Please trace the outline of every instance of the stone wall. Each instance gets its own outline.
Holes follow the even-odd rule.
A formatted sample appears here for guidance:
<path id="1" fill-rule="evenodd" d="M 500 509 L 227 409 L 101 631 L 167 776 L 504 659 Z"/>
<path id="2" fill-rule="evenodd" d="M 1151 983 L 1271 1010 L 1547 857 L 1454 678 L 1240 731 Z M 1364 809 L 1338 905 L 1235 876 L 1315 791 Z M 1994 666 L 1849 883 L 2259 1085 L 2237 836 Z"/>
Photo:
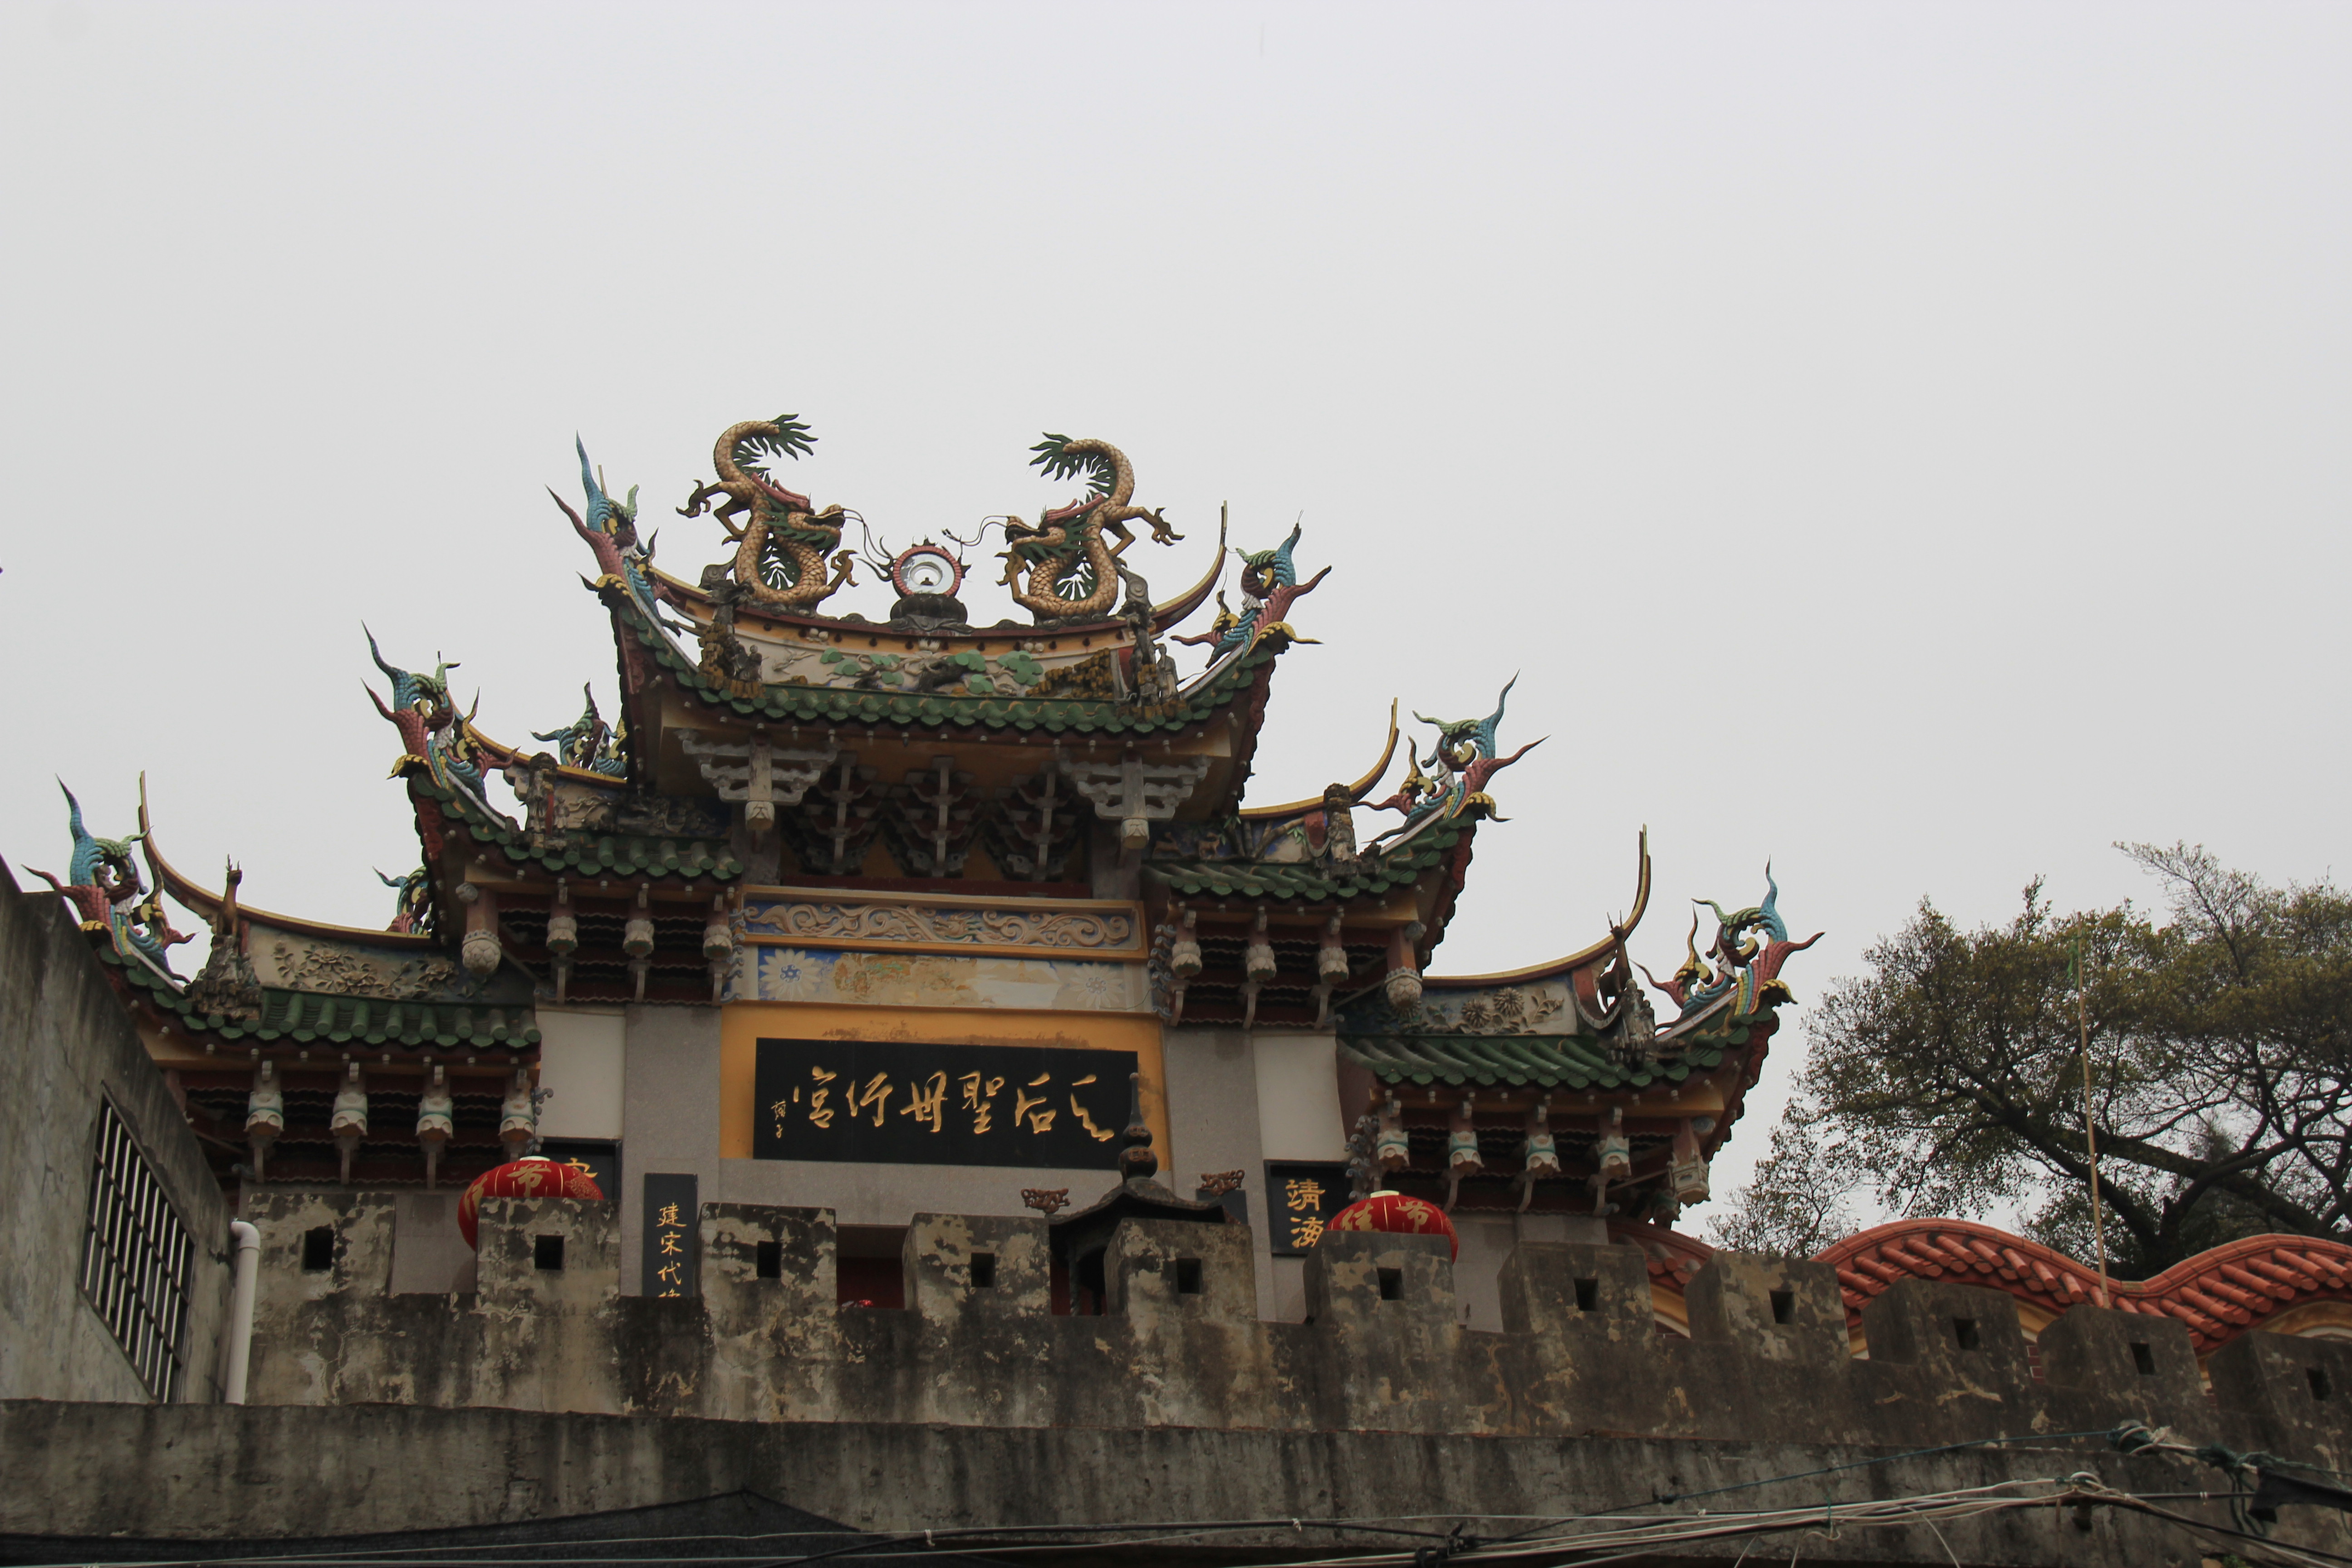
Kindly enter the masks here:
<path id="1" fill-rule="evenodd" d="M 2183 1460 L 2125 1458 L 2079 1441 L 1902 1458 L 1824 1482 L 1818 1472 L 1866 1456 L 1853 1449 L 1774 1439 L 1722 1444 L 1595 1435 L 1577 1441 L 1381 1432 L 1213 1431 L 1178 1426 L 1125 1429 L 722 1422 L 669 1417 L 564 1416 L 503 1409 L 150 1407 L 0 1402 L 0 1553 L 26 1563 L 181 1557 L 141 1542 L 271 1542 L 349 1561 L 355 1552 L 425 1546 L 410 1532 L 462 1530 L 485 1533 L 439 1542 L 434 1558 L 499 1559 L 482 1551 L 530 1539 L 592 1538 L 581 1558 L 627 1555 L 649 1562 L 710 1560 L 710 1540 L 663 1540 L 663 1521 L 635 1512 L 750 1491 L 856 1530 L 896 1533 L 1028 1524 L 1119 1527 L 1177 1521 L 1257 1521 L 1234 1531 L 1181 1532 L 1074 1559 L 1085 1563 L 1291 1561 L 1343 1551 L 1397 1551 L 1399 1535 L 1314 1527 L 1335 1518 L 1419 1529 L 1456 1518 L 1487 1539 L 1528 1528 L 1528 1517 L 1648 1511 L 1650 1493 L 1771 1482 L 1710 1501 L 1717 1508 L 1808 1509 L 2091 1470 L 2119 1489 L 2172 1494 L 2212 1485 L 2212 1473 Z M 1730 1564 L 1746 1546 L 1752 1563 L 1822 1563 L 2073 1568 L 2195 1568 L 2206 1553 L 2181 1529 L 2113 1509 L 2042 1508 L 1935 1524 L 1864 1530 L 1816 1513 L 1804 1531 L 1642 1554 L 1646 1565 Z M 2341 1552 L 2346 1532 L 2319 1510 L 2289 1509 L 2279 1538 Z M 563 1519 L 576 1522 L 562 1537 L 516 1529 Z M 2174 1504 L 2223 1521 L 2219 1504 Z M 986 1558 L 987 1544 L 939 1541 Z M 614 1544 L 651 1537 L 650 1550 Z"/>
<path id="2" fill-rule="evenodd" d="M 184 1367 L 173 1397 L 201 1401 L 218 1398 L 219 1336 L 226 1305 L 230 1209 L 204 1162 L 201 1148 L 71 915 L 54 893 L 23 894 L 5 865 L 0 863 L 0 1195 L 10 1219 L 0 1230 L 0 1397 L 142 1401 L 152 1397 L 79 1286 L 100 1106 L 110 1102 L 124 1121 L 194 1245 L 189 1316 L 179 1342 Z"/>
<path id="3" fill-rule="evenodd" d="M 392 1296 L 393 1205 L 386 1197 L 273 1194 L 257 1203 L 266 1259 L 252 1364 L 255 1402 L 301 1405 L 398 1404 L 765 1421 L 904 1423 L 983 1426 L 1422 1433 L 1552 1438 L 1590 1435 L 1918 1447 L 2010 1435 L 2102 1431 L 2130 1419 L 2352 1470 L 2352 1344 L 2253 1333 L 2210 1358 L 2210 1396 L 2183 1329 L 2168 1320 L 2078 1307 L 2044 1330 L 2036 1375 L 2010 1298 L 1979 1289 L 1906 1280 L 1867 1309 L 1868 1360 L 1851 1356 L 1838 1282 L 1828 1266 L 1718 1255 L 1688 1286 L 1689 1340 L 1657 1333 L 1643 1253 L 1622 1245 L 1521 1244 L 1501 1268 L 1500 1333 L 1464 1327 L 1443 1240 L 1334 1232 L 1306 1259 L 1307 1322 L 1261 1322 L 1247 1227 L 1128 1221 L 1106 1257 L 1110 1310 L 1099 1317 L 1049 1312 L 1046 1226 L 1035 1219 L 919 1215 L 906 1236 L 904 1310 L 836 1306 L 830 1212 L 713 1203 L 701 1210 L 702 1297 L 664 1300 L 620 1294 L 621 1253 L 611 1205 L 548 1200 L 485 1203 L 477 1293 Z M 304 1236 L 324 1226 L 334 1238 L 332 1268 L 301 1271 Z"/>

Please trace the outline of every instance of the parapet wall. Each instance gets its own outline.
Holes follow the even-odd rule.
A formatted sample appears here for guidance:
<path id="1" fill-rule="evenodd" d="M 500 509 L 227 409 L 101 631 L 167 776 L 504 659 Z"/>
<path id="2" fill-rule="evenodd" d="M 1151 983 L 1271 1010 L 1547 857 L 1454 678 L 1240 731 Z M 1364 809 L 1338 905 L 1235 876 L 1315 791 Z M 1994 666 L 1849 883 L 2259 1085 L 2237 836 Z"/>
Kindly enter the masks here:
<path id="1" fill-rule="evenodd" d="M 156 1375 L 162 1397 L 205 1403 L 219 1396 L 217 1354 L 229 1281 L 229 1205 L 205 1163 L 201 1143 L 142 1043 L 77 923 L 56 894 L 21 894 L 5 863 L 0 863 L 0 1194 L 8 1215 L 0 1231 L 0 1398 L 138 1401 L 157 1398 L 82 1284 L 102 1119 L 114 1118 L 138 1152 L 137 1163 L 186 1237 L 185 1321 L 174 1342 L 181 1358 L 169 1376 Z M 147 1209 L 124 1253 L 167 1239 L 159 1209 Z M 121 1244 L 127 1212 L 101 1205 L 110 1237 Z"/>
<path id="2" fill-rule="evenodd" d="M 250 1376 L 255 1404 L 381 1404 L 770 1421 L 939 1424 L 961 1426 L 1347 1431 L 1527 1437 L 1602 1436 L 1920 1447 L 1986 1437 L 2103 1431 L 2128 1419 L 2172 1426 L 2182 1435 L 2352 1469 L 2352 1345 L 2253 1332 L 2208 1360 L 2209 1394 L 2184 1329 L 2171 1321 L 2080 1306 L 2042 1331 L 2037 1378 L 2010 1297 L 1977 1288 L 1906 1279 L 1868 1305 L 1868 1360 L 1851 1355 L 1839 1283 L 1830 1266 L 1718 1254 L 1688 1285 L 1689 1340 L 1656 1333 L 1643 1255 L 1628 1246 L 1521 1245 L 1501 1272 L 1505 1332 L 1463 1329 L 1442 1240 L 1331 1232 L 1307 1258 L 1307 1322 L 1260 1322 L 1246 1227 L 1128 1221 L 1108 1250 L 1108 1311 L 1097 1317 L 1049 1312 L 1046 1225 L 1034 1219 L 917 1215 L 904 1246 L 905 1310 L 836 1304 L 834 1225 L 828 1210 L 704 1205 L 699 1299 L 621 1296 L 618 1227 L 612 1205 L 498 1199 L 482 1205 L 478 1290 L 465 1295 L 390 1295 L 394 1205 L 383 1194 L 339 1198 L 277 1194 L 256 1205 L 265 1257 Z M 331 1266 L 303 1270 L 305 1237 L 320 1226 L 333 1233 Z"/>

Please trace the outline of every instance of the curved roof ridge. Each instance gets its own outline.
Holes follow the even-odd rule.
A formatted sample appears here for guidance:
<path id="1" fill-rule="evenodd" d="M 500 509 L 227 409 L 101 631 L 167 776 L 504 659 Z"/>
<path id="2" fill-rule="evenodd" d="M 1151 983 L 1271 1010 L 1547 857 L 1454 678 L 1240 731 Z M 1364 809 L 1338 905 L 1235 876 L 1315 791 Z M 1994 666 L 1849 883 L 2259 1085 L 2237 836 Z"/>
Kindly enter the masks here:
<path id="1" fill-rule="evenodd" d="M 442 944 L 436 938 L 421 933 L 402 933 L 384 929 L 356 928 L 277 913 L 250 905 L 239 897 L 236 914 L 240 923 L 255 923 L 315 936 L 367 942 L 418 951 L 439 951 Z M 177 870 L 163 855 L 151 826 L 143 774 L 141 781 L 138 817 L 145 855 L 160 886 L 176 900 L 210 923 L 217 923 L 225 900 Z"/>
<path id="2" fill-rule="evenodd" d="M 1539 982 L 1558 978 L 1589 963 L 1610 951 L 1621 940 L 1613 934 L 1568 955 L 1513 970 L 1470 975 L 1426 975 L 1423 982 L 1425 988 L 1461 989 Z M 1652 863 L 1647 846 L 1646 826 L 1639 836 L 1639 876 L 1634 903 L 1622 929 L 1629 937 L 1644 915 L 1652 886 Z"/>
<path id="3" fill-rule="evenodd" d="M 1386 742 L 1379 758 L 1371 769 L 1349 786 L 1353 803 L 1360 803 L 1377 784 L 1392 759 L 1400 735 L 1398 723 L 1399 700 L 1392 699 Z M 1264 820 L 1304 814 L 1323 808 L 1324 800 L 1319 796 L 1273 806 L 1241 808 L 1236 815 L 1246 820 Z"/>

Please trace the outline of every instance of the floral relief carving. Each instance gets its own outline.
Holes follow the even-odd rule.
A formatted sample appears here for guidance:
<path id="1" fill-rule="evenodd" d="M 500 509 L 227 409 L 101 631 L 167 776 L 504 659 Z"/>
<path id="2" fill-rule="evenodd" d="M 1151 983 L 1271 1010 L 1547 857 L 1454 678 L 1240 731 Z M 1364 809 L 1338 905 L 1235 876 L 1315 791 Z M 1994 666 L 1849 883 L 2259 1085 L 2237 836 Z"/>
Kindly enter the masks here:
<path id="1" fill-rule="evenodd" d="M 1456 1017 L 1444 1022 L 1429 1022 L 1419 1026 L 1423 1033 L 1507 1034 L 1534 1032 L 1537 1026 L 1560 1013 L 1566 1005 L 1564 994 L 1514 986 L 1473 995 L 1464 1002 Z"/>
<path id="2" fill-rule="evenodd" d="M 351 953 L 316 947 L 299 952 L 282 940 L 272 944 L 281 987 L 397 1001 L 427 999 L 457 986 L 462 978 L 457 964 L 445 961 L 412 961 L 400 963 L 387 973 L 383 967 Z"/>

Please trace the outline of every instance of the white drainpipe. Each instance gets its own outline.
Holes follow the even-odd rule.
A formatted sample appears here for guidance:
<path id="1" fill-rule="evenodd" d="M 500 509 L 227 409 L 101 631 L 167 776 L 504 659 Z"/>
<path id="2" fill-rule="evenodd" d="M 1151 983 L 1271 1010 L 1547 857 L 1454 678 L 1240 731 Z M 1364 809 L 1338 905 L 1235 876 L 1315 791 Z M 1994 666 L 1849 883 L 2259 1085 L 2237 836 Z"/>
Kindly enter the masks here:
<path id="1" fill-rule="evenodd" d="M 257 1282 L 259 1234 L 257 1226 L 238 1218 L 229 1225 L 236 1251 L 233 1290 L 229 1320 L 226 1365 L 224 1373 L 223 1403 L 233 1405 L 245 1405 Z"/>

